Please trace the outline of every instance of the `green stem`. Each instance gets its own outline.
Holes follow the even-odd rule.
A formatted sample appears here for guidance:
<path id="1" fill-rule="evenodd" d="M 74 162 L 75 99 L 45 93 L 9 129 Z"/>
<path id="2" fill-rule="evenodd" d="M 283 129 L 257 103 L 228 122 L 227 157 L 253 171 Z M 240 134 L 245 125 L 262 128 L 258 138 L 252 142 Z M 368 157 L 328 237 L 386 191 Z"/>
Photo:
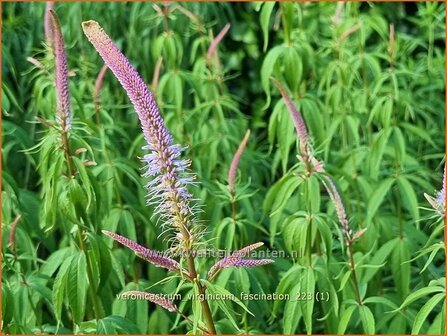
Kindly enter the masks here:
<path id="1" fill-rule="evenodd" d="M 72 177 L 74 171 L 73 164 L 69 147 L 68 134 L 66 131 L 62 131 L 61 134 L 63 149 L 64 151 L 67 164 L 68 174 L 69 177 Z"/>
<path id="2" fill-rule="evenodd" d="M 208 302 L 206 299 L 206 287 L 201 283 L 196 271 L 193 256 L 189 255 L 187 260 L 188 264 L 189 272 L 191 279 L 197 284 L 200 296 L 204 298 L 200 302 L 202 307 L 202 311 L 204 315 L 206 324 L 208 329 L 211 334 L 216 334 L 216 331 L 213 318 Z"/>
<path id="3" fill-rule="evenodd" d="M 236 201 L 234 192 L 231 192 L 230 200 L 231 206 L 231 216 L 233 225 L 236 226 L 237 224 L 236 218 L 237 214 L 237 203 Z M 236 235 L 233 240 L 233 246 L 237 247 L 238 246 L 238 242 L 237 235 Z M 243 241 L 243 238 L 242 239 Z"/>
<path id="4" fill-rule="evenodd" d="M 355 267 L 355 265 L 351 243 L 349 243 L 348 248 L 349 259 L 352 277 L 352 280 L 354 288 L 356 299 L 359 305 L 363 305 L 360 294 L 357 277 Z"/>
<path id="5" fill-rule="evenodd" d="M 101 145 L 105 161 L 113 168 L 113 163 L 110 157 L 109 152 L 105 143 L 105 138 L 104 129 L 99 127 L 100 131 Z M 119 188 L 118 183 L 113 183 L 113 190 L 114 190 L 117 201 L 120 208 L 123 208 L 123 205 Z M 117 174 L 115 168 L 113 171 L 113 176 L 115 181 L 119 182 L 119 177 Z"/>
<path id="6" fill-rule="evenodd" d="M 200 301 L 201 305 L 203 314 L 205 318 L 205 322 L 210 333 L 212 334 L 216 334 L 216 331 L 211 311 L 207 300 L 206 299 L 206 287 L 201 283 L 195 267 L 194 258 L 194 254 L 192 250 L 192 244 L 191 235 L 187 228 L 186 223 L 190 220 L 182 214 L 178 206 L 179 202 L 178 198 L 174 198 L 173 202 L 175 209 L 174 211 L 180 223 L 178 227 L 182 237 L 184 249 L 186 256 L 189 274 L 189 278 L 192 282 L 197 284 L 200 296 L 204 298 Z"/>
<path id="7" fill-rule="evenodd" d="M 282 3 L 280 3 L 282 14 L 282 20 L 284 31 L 286 42 L 287 46 L 291 47 L 291 42 L 289 26 L 287 20 L 285 13 L 284 6 L 286 6 Z"/>
<path id="8" fill-rule="evenodd" d="M 83 241 L 83 233 L 82 229 L 79 224 L 78 227 L 78 232 L 79 246 L 80 248 L 84 253 L 86 257 L 87 267 L 87 275 L 90 286 L 89 285 L 89 290 L 92 302 L 93 302 L 93 308 L 95 316 L 95 319 L 98 320 L 101 318 L 100 310 L 100 306 L 96 294 L 96 289 L 94 285 L 93 277 L 93 273 L 90 259 Z"/>
<path id="9" fill-rule="evenodd" d="M 308 266 L 311 267 L 312 265 L 312 224 L 312 216 L 310 213 L 309 218 L 307 236 L 307 250 Z"/>

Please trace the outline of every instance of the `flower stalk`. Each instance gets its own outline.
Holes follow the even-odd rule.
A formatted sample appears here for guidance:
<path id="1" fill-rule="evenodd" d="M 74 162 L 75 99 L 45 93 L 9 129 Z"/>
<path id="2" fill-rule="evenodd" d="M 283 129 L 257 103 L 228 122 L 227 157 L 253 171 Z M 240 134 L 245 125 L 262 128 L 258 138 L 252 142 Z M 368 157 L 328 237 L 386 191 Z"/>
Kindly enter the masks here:
<path id="1" fill-rule="evenodd" d="M 237 206 L 236 198 L 235 183 L 236 175 L 240 159 L 246 147 L 248 140 L 250 136 L 250 129 L 248 129 L 237 150 L 232 160 L 228 174 L 228 186 L 230 194 L 230 198 L 232 218 L 233 223 L 236 224 Z"/>
<path id="2" fill-rule="evenodd" d="M 149 196 L 149 204 L 155 204 L 157 213 L 162 221 L 164 231 L 174 231 L 173 248 L 178 249 L 186 255 L 190 280 L 197 283 L 200 294 L 205 294 L 206 288 L 200 281 L 195 266 L 192 250 L 200 235 L 192 226 L 194 215 L 190 202 L 192 197 L 186 187 L 194 180 L 188 175 L 189 161 L 178 159 L 183 149 L 174 142 L 164 123 L 154 97 L 141 77 L 96 21 L 87 21 L 82 24 L 85 34 L 123 87 L 132 103 L 139 118 L 144 136 L 147 144 L 144 148 L 150 151 L 145 155 L 143 160 L 147 163 L 145 176 L 152 179 L 147 185 Z M 214 323 L 208 301 L 202 299 L 201 304 L 206 323 L 210 333 L 216 333 Z"/>
<path id="3" fill-rule="evenodd" d="M 74 178 L 75 171 L 69 144 L 69 133 L 71 129 L 71 110 L 70 106 L 69 77 L 68 65 L 60 23 L 58 17 L 53 9 L 49 9 L 49 30 L 53 39 L 53 45 L 55 56 L 55 65 L 56 71 L 55 75 L 56 97 L 56 104 L 57 108 L 56 112 L 57 130 L 60 135 L 63 149 L 65 156 L 69 178 Z M 81 226 L 77 223 L 78 244 L 80 250 L 86 254 L 88 286 L 93 305 L 93 309 L 96 320 L 101 319 L 101 307 L 96 293 L 97 289 L 94 286 L 92 264 L 87 252 L 87 248 L 84 244 L 84 231 Z M 47 5 L 51 8 L 50 4 Z"/>
<path id="4" fill-rule="evenodd" d="M 235 179 L 237 170 L 240 160 L 241 157 L 246 147 L 248 140 L 250 136 L 250 130 L 249 128 L 246 132 L 244 137 L 239 145 L 239 146 L 232 160 L 228 175 L 228 185 L 230 193 L 233 194 L 235 193 Z"/>
<path id="5" fill-rule="evenodd" d="M 56 120 L 58 124 L 62 143 L 62 147 L 65 153 L 68 172 L 68 176 L 72 177 L 74 173 L 74 169 L 69 146 L 69 131 L 71 127 L 71 121 L 70 98 L 68 76 L 68 68 L 67 59 L 64 46 L 64 42 L 58 18 L 56 14 L 53 10 L 49 10 L 49 14 L 50 18 L 52 35 L 54 40 L 54 46 L 56 69 L 55 79 L 56 83 L 56 106 L 57 104 Z"/>
<path id="6" fill-rule="evenodd" d="M 228 22 L 218 34 L 212 41 L 208 48 L 206 57 L 209 68 L 211 69 L 211 63 L 214 57 L 216 63 L 216 67 L 218 71 L 218 73 L 221 73 L 221 64 L 218 53 L 218 46 L 224 37 L 228 32 L 231 26 Z"/>
<path id="7" fill-rule="evenodd" d="M 342 228 L 344 238 L 348 251 L 349 264 L 351 271 L 354 290 L 357 302 L 361 305 L 362 303 L 355 267 L 352 245 L 355 240 L 359 239 L 366 230 L 365 228 L 360 230 L 353 235 L 353 233 L 349 226 L 349 222 L 347 218 L 344 204 L 334 182 L 326 173 L 323 162 L 317 160 L 311 152 L 311 147 L 306 125 L 301 114 L 293 103 L 284 87 L 275 78 L 271 78 L 274 84 L 280 92 L 291 116 L 299 139 L 300 151 L 299 159 L 304 165 L 306 169 L 306 175 L 309 176 L 315 172 L 323 174 L 322 182 L 335 208 L 337 216 Z"/>

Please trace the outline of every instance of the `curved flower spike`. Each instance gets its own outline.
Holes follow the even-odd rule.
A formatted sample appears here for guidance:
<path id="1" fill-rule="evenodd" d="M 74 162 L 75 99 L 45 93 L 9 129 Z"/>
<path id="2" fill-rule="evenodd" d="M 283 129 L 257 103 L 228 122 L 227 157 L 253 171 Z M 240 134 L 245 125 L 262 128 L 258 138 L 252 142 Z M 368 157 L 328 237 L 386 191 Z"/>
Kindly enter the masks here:
<path id="1" fill-rule="evenodd" d="M 108 231 L 102 230 L 103 233 L 113 239 L 135 252 L 136 255 L 147 261 L 157 267 L 165 268 L 169 270 L 176 271 L 180 270 L 180 264 L 176 261 L 170 258 L 163 256 L 156 252 L 146 248 L 131 240 L 118 234 Z"/>
<path id="2" fill-rule="evenodd" d="M 96 79 L 93 97 L 95 106 L 95 109 L 96 113 L 99 113 L 100 107 L 100 96 L 102 88 L 105 75 L 108 68 L 107 65 L 104 64 L 99 73 Z"/>
<path id="3" fill-rule="evenodd" d="M 161 225 L 167 225 L 166 230 L 173 229 L 178 233 L 173 237 L 178 237 L 175 241 L 178 245 L 187 247 L 191 245 L 194 238 L 191 226 L 194 215 L 190 202 L 192 196 L 187 189 L 187 185 L 191 183 L 193 179 L 188 173 L 190 161 L 178 159 L 184 148 L 174 143 L 173 138 L 167 129 L 162 118 L 154 97 L 143 80 L 127 59 L 100 26 L 96 21 L 87 21 L 82 23 L 84 33 L 103 59 L 105 63 L 119 81 L 132 103 L 139 118 L 147 145 L 145 149 L 150 151 L 143 159 L 147 164 L 145 176 L 153 179 L 146 185 L 149 192 L 149 204 L 156 204 L 156 212 L 163 221 Z"/>
<path id="4" fill-rule="evenodd" d="M 246 256 L 253 250 L 258 248 L 265 243 L 259 242 L 258 243 L 252 244 L 234 252 L 227 257 L 220 260 L 211 267 L 208 273 L 208 279 L 210 279 L 217 275 L 219 271 L 225 268 L 232 267 L 251 267 L 263 265 L 273 262 L 274 261 L 270 259 L 250 260 L 245 260 L 241 259 Z"/>
<path id="5" fill-rule="evenodd" d="M 69 91 L 68 72 L 68 68 L 67 59 L 64 46 L 64 42 L 59 21 L 54 11 L 50 9 L 49 12 L 50 19 L 53 36 L 54 49 L 55 53 L 56 73 L 57 108 L 56 118 L 60 127 L 63 132 L 67 132 L 71 127 L 70 95 Z"/>
<path id="6" fill-rule="evenodd" d="M 278 80 L 272 77 L 271 79 L 273 83 L 277 88 L 280 92 L 289 111 L 293 121 L 296 130 L 300 141 L 300 148 L 303 155 L 308 155 L 309 138 L 307 128 L 303 118 L 301 114 L 295 106 L 292 101 L 290 97 L 285 89 Z"/>
<path id="7" fill-rule="evenodd" d="M 213 40 L 210 45 L 207 51 L 207 58 L 210 59 L 215 54 L 218 45 L 229 30 L 231 26 L 228 22 L 224 27 Z"/>
<path id="8" fill-rule="evenodd" d="M 235 181 L 236 173 L 240 159 L 247 144 L 250 134 L 250 129 L 248 129 L 235 154 L 232 161 L 228 175 L 228 179 L 229 191 L 234 194 L 235 186 Z"/>
<path id="9" fill-rule="evenodd" d="M 140 300 L 147 300 L 156 304 L 171 312 L 178 311 L 177 307 L 173 302 L 162 295 L 148 292 L 139 291 L 133 290 L 135 291 L 127 291 L 121 294 L 122 299 L 123 298 L 129 298 L 133 300 L 137 299 Z"/>

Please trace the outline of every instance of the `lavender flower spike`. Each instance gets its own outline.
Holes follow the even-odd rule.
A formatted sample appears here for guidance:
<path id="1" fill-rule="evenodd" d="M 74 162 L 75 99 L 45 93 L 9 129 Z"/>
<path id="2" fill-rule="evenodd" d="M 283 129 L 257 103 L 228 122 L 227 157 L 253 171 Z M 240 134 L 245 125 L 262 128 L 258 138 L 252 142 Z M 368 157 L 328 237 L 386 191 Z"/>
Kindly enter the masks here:
<path id="1" fill-rule="evenodd" d="M 172 259 L 163 256 L 156 252 L 146 248 L 127 238 L 112 232 L 104 230 L 102 232 L 106 235 L 120 243 L 135 252 L 136 255 L 147 261 L 157 267 L 161 267 L 170 270 L 176 271 L 180 270 L 180 266 L 178 262 Z"/>
<path id="2" fill-rule="evenodd" d="M 271 78 L 272 81 L 277 88 L 280 92 L 289 111 L 291 116 L 300 141 L 300 148 L 303 155 L 308 155 L 308 149 L 309 141 L 307 129 L 303 118 L 301 114 L 294 105 L 290 97 L 284 88 L 277 79 Z"/>
<path id="3" fill-rule="evenodd" d="M 68 67 L 64 44 L 59 21 L 54 11 L 50 9 L 50 16 L 53 34 L 55 54 L 56 72 L 57 109 L 56 119 L 63 132 L 68 132 L 71 126 L 70 98 L 68 76 Z"/>
<path id="4" fill-rule="evenodd" d="M 275 262 L 271 259 L 262 259 L 258 260 L 252 259 L 242 260 L 244 259 L 240 259 L 238 260 L 231 265 L 234 267 L 241 267 L 246 268 L 260 266 L 272 263 Z"/>
<path id="5" fill-rule="evenodd" d="M 108 68 L 107 65 L 103 65 L 96 79 L 95 84 L 93 99 L 94 99 L 95 109 L 96 113 L 99 113 L 100 107 L 100 96 L 102 88 L 105 75 Z"/>
<path id="6" fill-rule="evenodd" d="M 443 184 L 442 189 L 438 192 L 436 194 L 436 198 L 433 197 L 425 193 L 424 194 L 425 197 L 430 204 L 441 216 L 441 217 L 445 217 L 446 201 L 446 163 L 444 166 Z"/>
<path id="7" fill-rule="evenodd" d="M 218 44 L 220 43 L 223 38 L 227 33 L 231 26 L 228 22 L 224 27 L 213 40 L 209 47 L 207 51 L 207 57 L 209 60 L 213 56 L 217 49 Z"/>
<path id="8" fill-rule="evenodd" d="M 218 272 L 223 269 L 234 266 L 237 267 L 252 267 L 256 266 L 263 265 L 273 262 L 274 261 L 269 259 L 251 260 L 244 260 L 242 259 L 255 249 L 256 249 L 263 245 L 262 241 L 257 243 L 252 244 L 234 252 L 230 255 L 220 260 L 211 267 L 208 273 L 208 279 L 210 279 L 217 275 Z"/>
<path id="9" fill-rule="evenodd" d="M 176 240 L 180 247 L 189 248 L 194 238 L 190 230 L 193 217 L 193 212 L 189 205 L 192 195 L 187 191 L 187 186 L 193 179 L 187 176 L 187 171 L 190 165 L 189 161 L 178 159 L 183 149 L 178 145 L 173 143 L 173 138 L 167 129 L 161 116 L 153 95 L 137 72 L 96 21 L 88 21 L 82 23 L 84 32 L 90 41 L 123 87 L 131 101 L 140 120 L 145 139 L 148 145 L 144 148 L 151 152 L 143 157 L 147 165 L 147 171 L 144 176 L 153 178 L 147 185 L 149 192 L 149 204 L 157 204 L 156 211 L 160 216 L 166 229 L 173 229 L 177 231 Z"/>
<path id="10" fill-rule="evenodd" d="M 138 291 L 134 290 L 135 291 L 127 291 L 121 294 L 120 297 L 124 298 L 128 298 L 133 300 L 137 299 L 146 300 L 150 301 L 162 307 L 171 312 L 177 311 L 178 309 L 176 305 L 170 300 L 162 295 L 158 294 L 149 293 L 149 292 Z"/>
<path id="11" fill-rule="evenodd" d="M 54 9 L 55 2 L 52 1 L 48 1 L 46 5 L 45 11 L 44 24 L 44 29 L 45 37 L 47 45 L 51 47 L 53 46 L 54 38 L 53 34 L 54 34 L 51 20 L 51 16 L 50 11 Z"/>
<path id="12" fill-rule="evenodd" d="M 229 189 L 231 193 L 234 193 L 235 187 L 235 178 L 238 165 L 243 152 L 247 144 L 250 134 L 250 130 L 247 130 L 247 131 L 236 152 L 233 158 L 230 168 L 228 177 L 228 181 Z"/>
<path id="13" fill-rule="evenodd" d="M 445 209 L 446 199 L 446 165 L 444 165 L 443 184 L 442 189 L 437 193 L 436 202 L 441 209 Z"/>

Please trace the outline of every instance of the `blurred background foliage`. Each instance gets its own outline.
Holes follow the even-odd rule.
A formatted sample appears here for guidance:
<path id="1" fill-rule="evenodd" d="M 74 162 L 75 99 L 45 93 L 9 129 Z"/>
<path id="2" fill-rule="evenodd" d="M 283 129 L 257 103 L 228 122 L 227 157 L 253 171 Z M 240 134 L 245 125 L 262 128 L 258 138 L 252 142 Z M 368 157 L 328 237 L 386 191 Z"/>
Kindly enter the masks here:
<path id="1" fill-rule="evenodd" d="M 54 59 L 43 41 L 44 3 L 2 3 L 2 315 L 4 333 L 182 333 L 190 330 L 190 325 L 151 303 L 118 300 L 115 295 L 127 288 L 145 290 L 166 277 L 166 272 L 145 263 L 99 234 L 101 229 L 118 232 L 155 250 L 167 248 L 146 201 L 145 180 L 140 177 L 143 139 L 135 113 L 116 79 L 107 71 L 100 95 L 100 105 L 95 108 L 94 82 L 103 64 L 82 32 L 81 21 L 92 19 L 99 22 L 144 78 L 156 96 L 166 122 L 177 142 L 188 147 L 184 156 L 190 159 L 199 184 L 193 190 L 201 207 L 199 217 L 212 247 L 230 250 L 263 240 L 269 249 L 309 252 L 306 257 L 278 258 L 274 264 L 262 268 L 225 270 L 215 282 L 233 293 L 271 293 L 328 292 L 330 301 L 244 301 L 255 317 L 248 315 L 239 305 L 228 303 L 227 312 L 217 311 L 217 304 L 211 302 L 218 330 L 222 333 L 445 333 L 445 245 L 443 241 L 443 221 L 422 196 L 441 189 L 445 147 L 445 4 L 436 2 L 400 3 L 139 3 L 56 3 L 55 8 L 61 22 L 70 69 L 70 86 L 74 127 L 71 136 L 72 151 L 82 147 L 76 160 L 79 177 L 70 183 L 62 179 L 61 152 L 45 120 L 55 120 Z M 271 84 L 271 76 L 281 81 L 304 116 L 316 154 L 338 186 L 353 230 L 368 228 L 353 248 L 362 305 L 354 300 L 355 288 L 335 212 L 317 179 L 297 180 L 300 169 L 295 129 L 279 92 Z M 239 165 L 235 199 L 227 190 L 227 174 L 233 155 L 248 128 L 252 133 Z M 162 281 L 150 290 L 159 292 L 192 291 L 174 281 Z M 228 22 L 231 26 L 211 57 L 206 54 L 214 38 Z M 190 302 L 177 302 L 187 316 L 194 314 Z M 211 264 L 213 260 L 199 259 L 200 266 Z"/>

